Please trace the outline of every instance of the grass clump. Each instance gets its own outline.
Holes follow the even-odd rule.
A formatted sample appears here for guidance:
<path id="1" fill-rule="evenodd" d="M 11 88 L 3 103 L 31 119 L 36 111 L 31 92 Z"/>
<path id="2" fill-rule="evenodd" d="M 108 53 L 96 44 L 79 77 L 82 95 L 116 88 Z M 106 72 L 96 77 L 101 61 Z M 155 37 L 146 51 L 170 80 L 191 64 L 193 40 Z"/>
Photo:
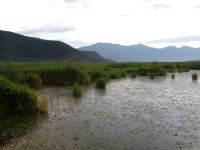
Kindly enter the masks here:
<path id="1" fill-rule="evenodd" d="M 34 89 L 38 89 L 42 88 L 42 80 L 38 74 L 28 74 L 27 77 L 27 81 L 26 82 L 28 86 Z"/>
<path id="2" fill-rule="evenodd" d="M 195 81 L 199 78 L 198 77 L 197 73 L 193 73 L 192 76 L 192 80 Z"/>
<path id="3" fill-rule="evenodd" d="M 82 94 L 82 89 L 80 85 L 78 84 L 74 84 L 72 88 L 74 98 L 75 97 L 80 97 Z"/>
<path id="4" fill-rule="evenodd" d="M 96 88 L 101 89 L 105 89 L 106 85 L 106 79 L 104 78 L 100 78 L 96 80 Z"/>
<path id="5" fill-rule="evenodd" d="M 149 75 L 150 79 L 155 79 L 156 75 L 155 77 L 155 74 L 151 74 Z"/>
<path id="6" fill-rule="evenodd" d="M 37 99 L 37 108 L 38 112 L 42 114 L 46 114 L 48 111 L 48 101 L 40 97 L 40 98 Z"/>
<path id="7" fill-rule="evenodd" d="M 15 115 L 16 115 L 24 113 L 32 113 L 36 111 L 37 109 L 37 95 L 32 90 L 27 87 L 21 85 L 15 84 L 3 77 L 0 77 L 0 116 Z"/>
<path id="8" fill-rule="evenodd" d="M 131 78 L 136 78 L 136 73 L 134 72 L 133 71 L 130 75 Z"/>
<path id="9" fill-rule="evenodd" d="M 171 77 L 173 79 L 175 79 L 175 74 L 172 74 Z"/>

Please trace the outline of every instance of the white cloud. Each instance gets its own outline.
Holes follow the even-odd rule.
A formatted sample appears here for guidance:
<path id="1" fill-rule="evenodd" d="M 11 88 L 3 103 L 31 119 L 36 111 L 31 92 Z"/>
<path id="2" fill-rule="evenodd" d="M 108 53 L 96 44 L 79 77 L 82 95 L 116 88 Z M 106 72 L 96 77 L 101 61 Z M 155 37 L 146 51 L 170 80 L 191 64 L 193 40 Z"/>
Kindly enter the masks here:
<path id="1" fill-rule="evenodd" d="M 46 24 L 42 26 L 37 28 L 29 28 L 23 27 L 20 31 L 19 29 L 18 33 L 25 34 L 35 34 L 50 33 L 54 33 L 67 32 L 75 30 L 72 26 L 63 26 L 51 24 Z"/>
<path id="2" fill-rule="evenodd" d="M 152 6 L 156 9 L 169 9 L 171 7 L 169 5 L 161 4 L 155 4 Z"/>

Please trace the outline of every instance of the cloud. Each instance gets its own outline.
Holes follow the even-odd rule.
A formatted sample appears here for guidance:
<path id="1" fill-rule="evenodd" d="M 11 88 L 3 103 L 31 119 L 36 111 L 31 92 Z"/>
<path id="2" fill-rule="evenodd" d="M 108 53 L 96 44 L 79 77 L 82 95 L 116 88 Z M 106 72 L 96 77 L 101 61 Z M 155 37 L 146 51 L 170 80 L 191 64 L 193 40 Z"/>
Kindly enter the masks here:
<path id="1" fill-rule="evenodd" d="M 149 41 L 143 43 L 149 43 L 153 44 L 160 43 L 174 43 L 187 42 L 200 41 L 200 35 L 195 35 L 197 36 L 190 36 L 178 37 L 170 39 L 164 39 Z"/>
<path id="2" fill-rule="evenodd" d="M 72 46 L 76 48 L 80 48 L 80 47 L 92 44 L 93 43 L 89 42 L 83 40 L 77 39 L 78 40 L 71 41 L 67 41 L 65 42 Z"/>
<path id="3" fill-rule="evenodd" d="M 154 3 L 153 8 L 157 10 L 163 9 L 167 9 L 172 8 L 168 5 L 164 4 L 155 4 Z"/>
<path id="4" fill-rule="evenodd" d="M 197 5 L 192 8 L 199 9 L 200 7 L 200 5 Z"/>
<path id="5" fill-rule="evenodd" d="M 70 26 L 65 26 L 50 24 L 46 24 L 42 26 L 37 28 L 23 28 L 19 31 L 18 32 L 18 33 L 25 34 L 31 34 L 46 33 L 54 33 L 67 32 L 75 30 L 74 27 Z"/>
<path id="6" fill-rule="evenodd" d="M 69 7 L 79 6 L 86 7 L 86 8 L 91 6 L 90 5 L 88 2 L 89 1 L 83 0 L 63 0 L 64 2 L 70 5 Z"/>
<path id="7" fill-rule="evenodd" d="M 63 0 L 64 2 L 71 3 L 76 3 L 81 0 Z"/>
<path id="8" fill-rule="evenodd" d="M 127 17 L 131 16 L 131 14 L 125 13 L 120 15 L 122 17 Z"/>

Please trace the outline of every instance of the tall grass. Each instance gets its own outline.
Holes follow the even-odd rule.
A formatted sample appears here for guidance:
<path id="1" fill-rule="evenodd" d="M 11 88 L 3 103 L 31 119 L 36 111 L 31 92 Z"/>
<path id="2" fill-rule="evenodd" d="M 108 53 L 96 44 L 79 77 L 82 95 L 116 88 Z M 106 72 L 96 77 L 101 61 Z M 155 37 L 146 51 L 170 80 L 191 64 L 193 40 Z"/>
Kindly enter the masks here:
<path id="1" fill-rule="evenodd" d="M 26 84 L 30 87 L 34 89 L 38 89 L 42 88 L 42 80 L 38 74 L 27 74 L 26 80 Z"/>
<path id="2" fill-rule="evenodd" d="M 37 95 L 30 89 L 24 86 L 19 85 L 15 84 L 8 80 L 3 77 L 0 77 L 0 116 L 11 115 L 16 115 L 24 113 L 32 113 L 36 111 L 37 109 Z"/>
<path id="3" fill-rule="evenodd" d="M 119 63 L 103 64 L 105 63 L 99 64 L 93 64 L 89 63 L 87 64 L 60 62 L 22 62 L 18 63 L 0 62 L 0 75 L 4 76 L 10 80 L 20 84 L 23 84 L 35 89 L 40 88 L 44 85 L 57 85 L 61 86 L 66 85 L 72 85 L 75 83 L 82 85 L 88 85 L 100 78 L 113 79 L 117 79 L 123 77 L 127 75 L 132 75 L 132 77 L 137 76 L 154 76 L 156 77 L 161 76 L 165 76 L 167 72 L 174 72 L 177 70 L 181 72 L 183 71 L 187 71 L 190 69 L 200 69 L 200 62 L 195 62 L 173 63 Z"/>

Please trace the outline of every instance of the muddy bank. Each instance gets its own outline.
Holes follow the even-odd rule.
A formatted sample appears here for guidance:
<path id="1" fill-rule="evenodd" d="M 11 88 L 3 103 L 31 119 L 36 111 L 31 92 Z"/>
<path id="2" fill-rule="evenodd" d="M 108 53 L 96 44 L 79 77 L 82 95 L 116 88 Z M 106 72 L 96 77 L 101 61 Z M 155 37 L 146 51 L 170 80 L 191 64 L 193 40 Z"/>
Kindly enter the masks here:
<path id="1" fill-rule="evenodd" d="M 199 82 L 193 82 L 191 78 L 191 71 L 190 73 L 176 74 L 176 79 L 171 79 L 171 75 L 153 80 L 144 77 L 139 77 L 135 79 L 126 78 L 119 80 L 114 80 L 108 83 L 106 90 L 97 90 L 92 86 L 85 89 L 83 97 L 79 99 L 73 98 L 70 89 L 66 88 L 44 88 L 38 93 L 49 100 L 49 111 L 48 118 L 41 120 L 35 128 L 23 136 L 12 141 L 2 149 L 28 149 L 33 150 L 37 149 L 48 150 L 54 149 L 63 150 L 96 150 L 109 150 L 113 149 L 118 150 L 149 149 L 147 150 L 164 149 L 169 150 L 184 149 L 188 150 L 197 148 L 200 143 L 200 90 L 200 86 Z"/>

